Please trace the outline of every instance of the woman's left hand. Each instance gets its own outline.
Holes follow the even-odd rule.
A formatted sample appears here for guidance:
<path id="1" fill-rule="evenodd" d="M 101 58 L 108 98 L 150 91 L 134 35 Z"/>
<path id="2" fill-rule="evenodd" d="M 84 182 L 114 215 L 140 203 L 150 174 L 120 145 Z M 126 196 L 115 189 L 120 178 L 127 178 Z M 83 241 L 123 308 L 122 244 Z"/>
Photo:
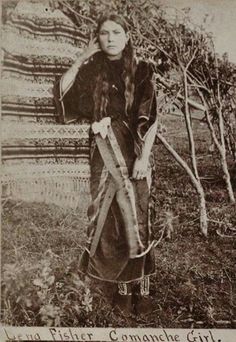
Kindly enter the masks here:
<path id="1" fill-rule="evenodd" d="M 132 178 L 138 180 L 139 180 L 143 179 L 147 177 L 148 164 L 148 160 L 146 158 L 142 157 L 140 159 L 138 158 L 137 157 L 134 164 Z"/>

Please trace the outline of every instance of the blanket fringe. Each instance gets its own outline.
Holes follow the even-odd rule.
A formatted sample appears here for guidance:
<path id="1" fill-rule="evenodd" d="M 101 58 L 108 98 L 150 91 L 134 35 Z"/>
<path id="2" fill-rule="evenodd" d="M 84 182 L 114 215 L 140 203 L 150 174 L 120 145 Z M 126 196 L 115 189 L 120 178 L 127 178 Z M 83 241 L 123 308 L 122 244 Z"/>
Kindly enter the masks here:
<path id="1" fill-rule="evenodd" d="M 49 204 L 55 204 L 64 208 L 68 207 L 77 211 L 81 218 L 87 218 L 87 210 L 90 200 L 90 183 L 89 179 L 83 178 L 69 178 L 59 177 L 57 178 L 49 178 L 17 180 L 18 179 L 12 180 L 7 183 L 3 184 L 3 197 L 18 200 L 22 200 L 28 202 L 43 202 Z"/>

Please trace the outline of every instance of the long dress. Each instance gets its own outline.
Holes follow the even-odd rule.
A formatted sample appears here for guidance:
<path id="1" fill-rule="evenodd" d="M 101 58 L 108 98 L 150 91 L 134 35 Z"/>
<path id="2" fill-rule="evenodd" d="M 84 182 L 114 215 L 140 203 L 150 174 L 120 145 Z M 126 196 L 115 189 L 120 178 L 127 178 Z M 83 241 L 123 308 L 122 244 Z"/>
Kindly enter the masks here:
<path id="1" fill-rule="evenodd" d="M 140 280 L 145 276 L 153 274 L 155 270 L 155 262 L 153 248 L 155 244 L 151 227 L 149 204 L 151 166 L 149 170 L 149 177 L 141 180 L 135 180 L 131 177 L 136 156 L 135 147 L 138 139 L 144 139 L 149 133 L 156 121 L 156 100 L 153 79 L 153 70 L 148 63 L 141 61 L 137 64 L 134 80 L 135 89 L 132 107 L 127 116 L 125 110 L 125 85 L 122 77 L 123 65 L 123 59 L 111 61 L 107 59 L 106 64 L 109 77 L 109 100 L 105 117 L 110 119 L 106 137 L 102 137 L 99 133 L 95 134 L 92 130 L 90 136 L 91 196 L 92 200 L 88 210 L 89 222 L 87 232 L 88 237 L 84 251 L 79 261 L 79 271 L 99 280 L 114 282 L 131 282 Z M 93 116 L 94 106 L 93 95 L 96 76 L 100 71 L 98 64 L 92 59 L 80 68 L 73 84 L 62 93 L 59 81 L 55 87 L 55 98 L 61 119 L 63 123 L 84 119 L 93 124 L 94 120 Z"/>

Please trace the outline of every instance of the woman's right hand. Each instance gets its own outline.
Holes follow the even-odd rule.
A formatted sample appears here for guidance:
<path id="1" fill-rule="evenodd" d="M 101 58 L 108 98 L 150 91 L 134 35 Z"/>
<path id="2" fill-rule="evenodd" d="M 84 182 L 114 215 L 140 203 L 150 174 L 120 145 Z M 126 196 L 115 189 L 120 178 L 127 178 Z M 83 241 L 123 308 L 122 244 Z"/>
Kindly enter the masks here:
<path id="1" fill-rule="evenodd" d="M 93 55 L 98 52 L 101 51 L 97 38 L 92 38 L 94 39 L 91 39 L 87 47 L 83 50 L 82 54 L 80 53 L 77 57 L 77 58 L 73 64 L 65 74 L 63 75 L 61 84 L 62 94 L 72 85 L 74 81 L 79 69 L 83 63 Z"/>
<path id="2" fill-rule="evenodd" d="M 100 51 L 101 51 L 101 49 L 96 37 L 90 40 L 88 46 L 84 48 L 83 52 L 78 56 L 78 59 L 81 63 L 81 59 L 84 62 L 96 53 Z"/>

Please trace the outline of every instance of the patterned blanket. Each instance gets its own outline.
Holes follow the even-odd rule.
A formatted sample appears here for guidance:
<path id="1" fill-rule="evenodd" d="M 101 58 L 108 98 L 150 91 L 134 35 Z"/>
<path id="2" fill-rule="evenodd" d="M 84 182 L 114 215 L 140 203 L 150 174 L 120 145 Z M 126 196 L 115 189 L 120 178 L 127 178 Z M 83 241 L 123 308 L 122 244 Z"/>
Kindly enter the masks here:
<path id="1" fill-rule="evenodd" d="M 18 4 L 3 28 L 3 41 L 4 57 L 2 75 L 2 170 L 3 196 L 28 201 L 34 201 L 59 204 L 64 207 L 72 207 L 85 217 L 89 200 L 89 179 L 90 175 L 89 162 L 89 145 L 88 134 L 89 126 L 83 123 L 75 125 L 57 125 L 57 115 L 52 93 L 52 87 L 56 79 L 62 75 L 73 62 L 75 55 L 80 51 L 85 40 L 77 31 L 75 26 L 60 10 L 52 10 L 47 1 L 21 0 Z"/>

